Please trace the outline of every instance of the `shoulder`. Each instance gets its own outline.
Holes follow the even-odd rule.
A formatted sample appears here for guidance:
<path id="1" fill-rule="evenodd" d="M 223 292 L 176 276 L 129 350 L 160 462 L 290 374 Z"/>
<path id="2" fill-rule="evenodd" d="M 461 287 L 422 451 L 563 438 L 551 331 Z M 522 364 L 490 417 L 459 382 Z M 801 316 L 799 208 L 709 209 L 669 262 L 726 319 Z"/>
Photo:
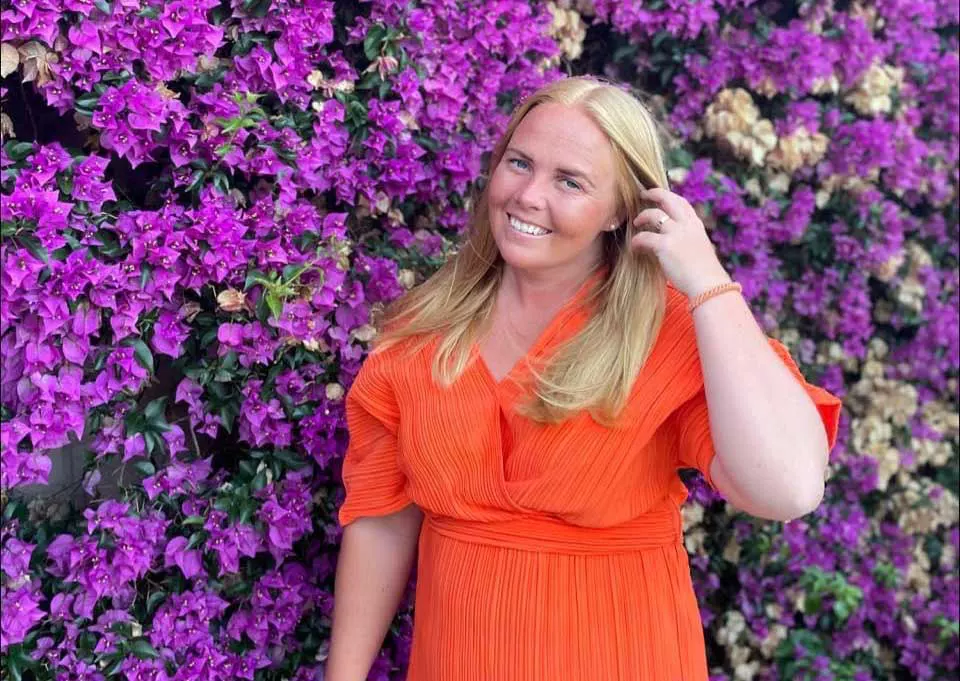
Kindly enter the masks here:
<path id="1" fill-rule="evenodd" d="M 430 372 L 430 359 L 436 339 L 406 338 L 383 344 L 375 343 L 365 358 L 353 385 L 372 383 L 391 386 L 394 390 L 401 390 L 412 382 L 418 382 L 424 371 Z"/>

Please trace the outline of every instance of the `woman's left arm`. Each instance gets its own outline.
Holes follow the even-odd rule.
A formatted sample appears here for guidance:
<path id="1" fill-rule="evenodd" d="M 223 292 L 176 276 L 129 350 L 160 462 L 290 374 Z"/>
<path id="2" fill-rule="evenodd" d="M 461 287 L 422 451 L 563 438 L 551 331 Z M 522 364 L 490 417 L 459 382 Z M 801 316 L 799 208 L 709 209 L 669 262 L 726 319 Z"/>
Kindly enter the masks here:
<path id="1" fill-rule="evenodd" d="M 806 514 L 818 506 L 823 495 L 829 443 L 822 416 L 799 375 L 794 373 L 776 353 L 741 295 L 724 293 L 706 301 L 692 312 L 703 375 L 710 430 L 715 454 L 708 470 L 714 485 L 732 504 L 754 516 L 785 521 Z M 730 282 L 730 277 L 719 261 L 700 218 L 686 199 L 662 187 L 641 191 L 641 198 L 648 206 L 632 222 L 640 231 L 632 236 L 632 247 L 654 252 L 668 277 L 689 299 L 715 285 Z"/>
<path id="2" fill-rule="evenodd" d="M 726 292 L 705 302 L 692 312 L 702 370 L 711 434 L 716 454 L 709 469 L 716 489 L 735 506 L 752 515 L 777 520 L 789 520 L 809 513 L 819 505 L 824 491 L 825 472 L 828 461 L 828 439 L 821 417 L 811 397 L 773 349 L 742 296 Z"/>

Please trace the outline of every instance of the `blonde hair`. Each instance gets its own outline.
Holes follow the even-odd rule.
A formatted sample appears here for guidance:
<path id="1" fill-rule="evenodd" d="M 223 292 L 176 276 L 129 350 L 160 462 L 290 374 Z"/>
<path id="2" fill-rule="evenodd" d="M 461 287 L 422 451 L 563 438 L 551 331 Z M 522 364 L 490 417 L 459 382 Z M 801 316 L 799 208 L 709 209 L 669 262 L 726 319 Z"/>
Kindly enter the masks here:
<path id="1" fill-rule="evenodd" d="M 490 158 L 489 173 L 495 171 L 518 124 L 535 107 L 547 101 L 580 108 L 592 118 L 612 144 L 617 171 L 616 192 L 619 229 L 601 232 L 606 277 L 588 295 L 586 303 L 594 306 L 592 316 L 580 331 L 556 350 L 543 367 L 534 369 L 535 387 L 531 400 L 520 408 L 524 414 L 540 422 L 556 423 L 584 409 L 600 422 L 611 425 L 626 404 L 634 381 L 652 349 L 664 315 L 666 279 L 654 254 L 630 252 L 629 241 L 636 231 L 631 219 L 649 205 L 638 196 L 642 188 L 668 187 L 661 140 L 662 128 L 639 100 L 613 85 L 587 77 L 572 77 L 553 82 L 534 93 L 517 108 Z M 386 311 L 377 348 L 382 349 L 408 338 L 420 338 L 420 349 L 432 338 L 439 338 L 433 363 L 433 379 L 449 387 L 468 366 L 474 347 L 489 321 L 503 272 L 503 262 L 490 230 L 487 184 L 476 203 L 465 244 L 433 276 L 393 303 Z"/>

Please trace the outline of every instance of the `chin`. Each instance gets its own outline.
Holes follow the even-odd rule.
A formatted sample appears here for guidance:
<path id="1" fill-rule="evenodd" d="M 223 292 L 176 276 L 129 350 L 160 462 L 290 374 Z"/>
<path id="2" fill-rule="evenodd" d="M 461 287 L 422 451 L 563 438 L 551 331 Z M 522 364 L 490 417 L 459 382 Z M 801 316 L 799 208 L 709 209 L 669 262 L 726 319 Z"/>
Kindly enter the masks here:
<path id="1" fill-rule="evenodd" d="M 505 264 L 515 269 L 532 271 L 547 268 L 551 265 L 545 248 L 541 248 L 539 244 L 531 244 L 519 243 L 500 233 L 495 235 L 495 240 L 499 253 Z"/>
<path id="2" fill-rule="evenodd" d="M 505 264 L 515 270 L 528 272 L 539 271 L 549 267 L 550 263 L 545 261 L 530 254 L 517 253 L 509 247 L 505 249 L 500 249 L 500 254 Z"/>

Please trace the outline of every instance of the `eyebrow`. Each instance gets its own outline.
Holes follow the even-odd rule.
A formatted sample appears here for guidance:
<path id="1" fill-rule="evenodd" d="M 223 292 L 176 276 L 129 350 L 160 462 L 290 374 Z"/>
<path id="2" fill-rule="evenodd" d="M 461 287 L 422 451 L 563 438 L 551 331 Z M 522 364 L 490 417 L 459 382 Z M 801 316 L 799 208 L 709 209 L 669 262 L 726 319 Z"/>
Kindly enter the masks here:
<path id="1" fill-rule="evenodd" d="M 557 171 L 562 174 L 572 177 L 575 177 L 582 180 L 593 188 L 596 188 L 595 184 L 585 172 L 581 170 L 570 168 L 558 168 Z M 527 154 L 513 146 L 506 148 L 506 152 L 511 152 L 519 156 L 528 161 L 534 160 Z"/>

